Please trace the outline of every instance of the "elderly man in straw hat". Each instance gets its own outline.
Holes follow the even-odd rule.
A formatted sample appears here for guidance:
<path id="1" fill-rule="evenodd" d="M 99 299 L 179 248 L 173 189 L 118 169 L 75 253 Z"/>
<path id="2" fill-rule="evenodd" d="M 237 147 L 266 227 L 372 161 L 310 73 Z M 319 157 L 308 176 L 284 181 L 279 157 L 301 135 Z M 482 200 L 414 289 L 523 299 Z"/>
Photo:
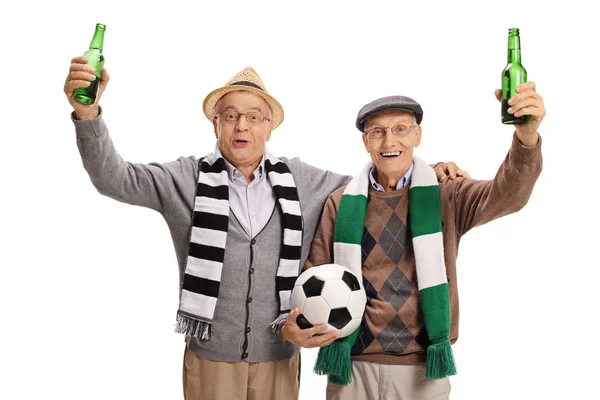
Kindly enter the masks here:
<path id="1" fill-rule="evenodd" d="M 153 209 L 163 214 L 171 233 L 180 269 L 181 289 L 175 329 L 185 335 L 187 344 L 184 357 L 184 391 L 186 399 L 296 399 L 299 387 L 299 348 L 282 338 L 279 329 L 288 315 L 290 291 L 307 256 L 325 200 L 329 194 L 346 182 L 349 178 L 310 166 L 297 159 L 279 158 L 269 152 L 265 146 L 273 131 L 285 119 L 282 107 L 267 91 L 265 85 L 253 69 L 247 68 L 236 75 L 224 86 L 210 93 L 203 103 L 204 114 L 212 122 L 217 142 L 212 153 L 200 158 L 184 157 L 172 162 L 144 164 L 125 162 L 115 150 L 98 103 L 109 80 L 109 74 L 103 69 L 96 104 L 82 105 L 73 99 L 73 89 L 87 86 L 95 78 L 84 57 L 73 59 L 64 89 L 72 108 L 78 146 L 84 166 L 97 190 L 102 194 L 123 202 Z M 306 345 L 319 346 L 327 344 L 336 339 L 332 334 L 312 337 L 320 328 L 301 333 L 311 340 Z M 438 166 L 440 176 L 463 174 L 454 164 Z"/>
<path id="2" fill-rule="evenodd" d="M 542 168 L 541 138 L 537 130 L 546 113 L 542 99 L 537 93 L 534 81 L 519 85 L 516 95 L 509 102 L 511 114 L 530 116 L 526 124 L 516 125 L 508 153 L 493 180 L 485 181 L 462 178 L 437 182 L 435 171 L 412 153 L 421 144 L 423 111 L 419 103 L 408 97 L 394 96 L 378 99 L 364 106 L 358 113 L 355 126 L 362 132 L 362 141 L 371 159 L 357 176 L 329 196 L 305 267 L 335 262 L 351 268 L 362 280 L 369 299 L 361 326 L 351 335 L 320 349 L 315 371 L 328 375 L 327 400 L 358 399 L 444 400 L 449 398 L 450 386 L 448 377 L 456 373 L 450 344 L 457 340 L 459 315 L 456 262 L 459 243 L 463 235 L 475 227 L 520 210 L 527 203 Z M 285 334 L 299 329 L 294 322 L 298 311 L 293 310 L 283 329 Z M 495 96 L 500 100 L 500 91 L 496 90 Z"/>

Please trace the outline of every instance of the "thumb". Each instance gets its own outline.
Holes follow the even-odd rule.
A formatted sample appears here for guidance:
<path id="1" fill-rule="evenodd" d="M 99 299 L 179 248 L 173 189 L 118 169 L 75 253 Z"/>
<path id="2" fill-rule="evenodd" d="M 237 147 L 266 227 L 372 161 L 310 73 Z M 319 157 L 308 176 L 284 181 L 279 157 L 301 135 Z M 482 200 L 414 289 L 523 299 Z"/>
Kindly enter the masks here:
<path id="1" fill-rule="evenodd" d="M 495 92 L 495 96 L 496 98 L 500 103 L 501 99 L 501 91 L 500 89 L 496 89 Z"/>
<path id="2" fill-rule="evenodd" d="M 290 312 L 290 313 L 286 321 L 287 324 L 288 322 L 292 325 L 297 325 L 297 318 L 300 313 L 300 311 L 297 307 Z"/>

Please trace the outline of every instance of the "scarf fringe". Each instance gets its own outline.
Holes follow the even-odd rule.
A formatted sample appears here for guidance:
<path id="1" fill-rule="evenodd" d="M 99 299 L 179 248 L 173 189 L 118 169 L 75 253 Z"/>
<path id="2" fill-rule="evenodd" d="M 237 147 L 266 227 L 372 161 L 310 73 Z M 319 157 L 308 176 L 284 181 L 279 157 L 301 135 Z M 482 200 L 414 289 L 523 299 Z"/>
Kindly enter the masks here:
<path id="1" fill-rule="evenodd" d="M 278 334 L 282 331 L 280 330 L 287 320 L 289 313 L 281 313 L 271 324 L 271 329 L 273 333 Z"/>
<path id="2" fill-rule="evenodd" d="M 321 348 L 319 351 L 316 363 L 314 368 L 314 372 L 319 375 L 328 375 L 328 382 L 343 385 L 348 385 L 351 381 L 351 373 L 352 365 L 350 355 L 352 345 L 345 340 L 337 340 L 327 346 Z"/>
<path id="3" fill-rule="evenodd" d="M 338 339 L 329 345 L 324 347 L 320 348 L 313 372 L 319 375 L 328 375 L 328 382 L 340 385 L 348 385 L 352 380 L 352 371 L 351 350 L 357 339 L 360 328 L 359 326 L 353 333 L 346 337 Z"/>
<path id="4" fill-rule="evenodd" d="M 183 334 L 187 336 L 191 336 L 201 340 L 208 340 L 212 338 L 211 323 L 194 319 L 187 316 L 181 314 L 177 314 L 176 321 L 175 332 Z"/>
<path id="5" fill-rule="evenodd" d="M 441 379 L 449 376 L 456 375 L 456 368 L 454 360 L 453 353 L 449 340 L 447 339 L 439 343 L 432 344 L 427 348 L 426 355 L 426 379 Z"/>

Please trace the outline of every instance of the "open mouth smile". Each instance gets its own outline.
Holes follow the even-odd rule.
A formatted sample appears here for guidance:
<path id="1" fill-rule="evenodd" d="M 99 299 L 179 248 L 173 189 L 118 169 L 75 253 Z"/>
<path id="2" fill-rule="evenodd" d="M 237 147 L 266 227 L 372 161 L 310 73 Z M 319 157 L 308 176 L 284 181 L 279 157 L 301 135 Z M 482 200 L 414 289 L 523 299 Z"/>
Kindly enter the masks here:
<path id="1" fill-rule="evenodd" d="M 388 159 L 392 159 L 400 156 L 403 153 L 400 151 L 391 151 L 389 152 L 380 152 L 379 155 L 384 158 Z"/>

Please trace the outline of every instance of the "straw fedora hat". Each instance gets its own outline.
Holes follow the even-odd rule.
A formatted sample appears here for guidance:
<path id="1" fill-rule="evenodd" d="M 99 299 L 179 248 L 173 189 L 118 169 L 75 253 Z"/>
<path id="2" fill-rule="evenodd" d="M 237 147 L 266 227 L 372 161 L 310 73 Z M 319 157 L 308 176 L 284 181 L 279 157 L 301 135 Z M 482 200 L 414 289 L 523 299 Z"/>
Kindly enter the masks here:
<path id="1" fill-rule="evenodd" d="M 254 69 L 247 67 L 238 73 L 232 78 L 222 87 L 215 90 L 208 94 L 203 103 L 203 111 L 207 118 L 212 121 L 214 117 L 214 108 L 218 101 L 225 95 L 230 92 L 240 90 L 249 91 L 257 94 L 263 98 L 269 105 L 272 112 L 272 128 L 273 130 L 282 123 L 284 116 L 283 108 L 277 100 L 268 94 L 266 87 Z"/>

